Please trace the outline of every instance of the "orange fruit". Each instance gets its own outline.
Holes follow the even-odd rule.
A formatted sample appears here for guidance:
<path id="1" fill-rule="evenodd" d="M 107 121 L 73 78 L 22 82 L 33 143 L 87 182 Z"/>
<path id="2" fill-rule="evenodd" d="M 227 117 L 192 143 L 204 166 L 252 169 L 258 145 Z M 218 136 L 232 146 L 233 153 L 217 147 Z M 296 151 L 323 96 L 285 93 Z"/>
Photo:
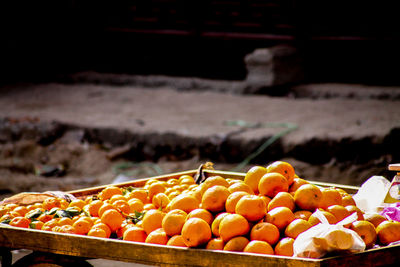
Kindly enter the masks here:
<path id="1" fill-rule="evenodd" d="M 126 201 L 128 200 L 124 195 L 120 195 L 116 194 L 118 195 L 114 195 L 109 199 L 109 203 L 113 204 L 114 202 L 120 200 Z"/>
<path id="2" fill-rule="evenodd" d="M 87 203 L 83 200 L 79 199 L 74 199 L 76 200 L 71 201 L 68 206 L 69 207 L 76 207 L 80 209 L 78 210 L 82 210 L 83 208 L 86 204 Z"/>
<path id="3" fill-rule="evenodd" d="M 98 212 L 100 208 L 103 204 L 103 201 L 99 200 L 94 200 L 88 204 L 88 208 L 87 209 L 90 215 L 94 217 L 99 217 L 99 216 Z"/>
<path id="4" fill-rule="evenodd" d="M 206 249 L 215 250 L 223 250 L 224 246 L 224 243 L 222 239 L 220 238 L 215 238 L 211 239 L 208 243 L 207 242 Z"/>
<path id="5" fill-rule="evenodd" d="M 147 210 L 146 211 L 148 210 L 155 209 L 157 208 L 151 203 L 146 203 L 148 204 L 144 204 L 143 209 L 143 210 Z"/>
<path id="6" fill-rule="evenodd" d="M 208 177 L 201 185 L 201 192 L 203 195 L 205 191 L 210 188 L 217 185 L 226 187 L 227 189 L 229 186 L 229 184 L 223 177 L 219 176 L 210 176 L 212 177 Z"/>
<path id="7" fill-rule="evenodd" d="M 277 207 L 286 207 L 293 211 L 294 211 L 295 207 L 295 202 L 293 197 L 290 193 L 286 192 L 279 192 L 269 203 L 267 207 L 267 211 L 269 211 Z"/>
<path id="8" fill-rule="evenodd" d="M 168 186 L 172 186 L 171 187 L 175 185 L 178 185 L 179 184 L 179 180 L 174 178 L 171 178 L 167 180 L 167 182 Z"/>
<path id="9" fill-rule="evenodd" d="M 262 176 L 259 182 L 258 186 L 258 190 L 261 195 L 264 195 L 273 198 L 277 193 L 282 192 L 288 192 L 288 182 L 286 178 L 281 174 L 273 172 L 272 173 L 268 173 Z"/>
<path id="10" fill-rule="evenodd" d="M 285 237 L 278 242 L 275 247 L 274 250 L 275 255 L 285 256 L 289 256 L 289 257 L 293 256 L 294 252 L 293 249 L 294 239 L 289 237 Z"/>
<path id="11" fill-rule="evenodd" d="M 173 246 L 183 247 L 187 247 L 185 243 L 184 242 L 183 237 L 180 235 L 174 235 L 176 236 L 172 236 L 168 241 L 166 245 Z"/>
<path id="12" fill-rule="evenodd" d="M 209 211 L 205 209 L 199 209 L 201 208 L 193 210 L 187 215 L 186 221 L 187 220 L 191 218 L 200 218 L 204 220 L 210 225 L 211 225 L 214 219 L 214 216 Z"/>
<path id="13" fill-rule="evenodd" d="M 263 199 L 266 205 L 267 208 L 268 206 L 268 205 L 271 200 L 272 199 L 268 197 L 263 195 L 257 195 L 259 196 Z"/>
<path id="14" fill-rule="evenodd" d="M 11 211 L 11 209 L 5 206 L 0 206 L 0 217 L 1 217 L 7 213 L 7 212 Z"/>
<path id="15" fill-rule="evenodd" d="M 379 214 L 375 213 L 371 214 L 364 214 L 364 218 L 365 220 L 370 222 L 376 227 L 382 222 L 388 220 L 385 217 Z"/>
<path id="16" fill-rule="evenodd" d="M 59 199 L 57 198 L 52 197 L 48 197 L 43 201 L 42 206 L 45 210 L 51 210 L 52 208 L 61 207 L 61 203 Z"/>
<path id="17" fill-rule="evenodd" d="M 293 183 L 295 176 L 295 171 L 292 165 L 286 162 L 282 161 L 275 161 L 267 166 L 266 168 L 268 173 L 279 173 L 283 175 L 287 180 L 289 186 Z"/>
<path id="18" fill-rule="evenodd" d="M 305 184 L 309 184 L 310 183 L 306 180 L 301 178 L 294 178 L 294 180 L 290 187 L 289 188 L 289 193 L 293 193 L 298 190 L 297 189 L 301 186 Z"/>
<path id="19" fill-rule="evenodd" d="M 98 195 L 99 199 L 103 201 L 111 198 L 112 196 L 117 195 L 122 195 L 122 189 L 116 186 L 106 186 Z"/>
<path id="20" fill-rule="evenodd" d="M 135 198 L 141 200 L 144 204 L 148 202 L 148 190 L 142 189 L 133 189 L 127 196 L 128 200 Z"/>
<path id="21" fill-rule="evenodd" d="M 212 234 L 211 229 L 208 223 L 202 219 L 198 218 L 192 218 L 188 220 L 187 220 L 183 226 L 181 234 L 185 243 L 187 247 L 195 247 L 208 243 L 211 238 L 212 238 Z"/>
<path id="22" fill-rule="evenodd" d="M 336 224 L 337 222 L 337 220 L 335 216 L 329 212 L 320 210 L 322 211 L 320 212 L 323 214 L 330 224 Z M 309 217 L 308 221 L 312 226 L 316 225 L 322 222 L 316 217 L 315 212 Z"/>
<path id="23" fill-rule="evenodd" d="M 44 223 L 41 230 L 49 231 L 53 231 L 51 230 L 56 226 L 58 226 L 58 221 L 56 219 L 52 219 Z"/>
<path id="24" fill-rule="evenodd" d="M 76 228 L 75 230 L 74 226 L 70 225 L 62 225 L 64 226 L 59 226 L 57 227 L 57 226 L 53 228 L 53 231 L 56 231 L 61 233 L 65 233 L 74 234 L 76 233 Z M 58 228 L 57 231 L 55 228 Z"/>
<path id="25" fill-rule="evenodd" d="M 251 240 L 246 246 L 243 251 L 247 253 L 252 253 L 263 254 L 274 255 L 274 251 L 270 244 L 266 243 L 268 242 L 257 240 Z"/>
<path id="26" fill-rule="evenodd" d="M 351 224 L 350 229 L 356 232 L 363 240 L 366 246 L 366 248 L 372 248 L 375 243 L 377 239 L 377 235 L 375 227 L 373 224 L 367 221 L 356 221 Z"/>
<path id="27" fill-rule="evenodd" d="M 267 173 L 267 169 L 261 166 L 254 166 L 248 171 L 247 172 L 245 176 L 244 181 L 253 191 L 254 193 L 258 193 L 258 185 L 261 178 L 261 177 Z"/>
<path id="28" fill-rule="evenodd" d="M 144 204 L 143 203 L 140 199 L 136 198 L 132 198 L 128 200 L 128 204 L 130 208 L 130 213 L 141 212 L 142 212 L 144 208 Z"/>
<path id="29" fill-rule="evenodd" d="M 162 245 L 166 245 L 169 239 L 163 228 L 158 228 L 148 234 L 145 240 L 146 243 L 158 244 Z"/>
<path id="30" fill-rule="evenodd" d="M 334 215 L 337 221 L 338 222 L 342 220 L 350 215 L 351 215 L 350 211 L 349 211 L 344 207 L 340 205 L 334 205 L 327 207 L 325 210 L 329 212 Z"/>
<path id="31" fill-rule="evenodd" d="M 285 236 L 295 239 L 296 239 L 298 235 L 312 227 L 311 223 L 303 219 L 295 219 L 287 226 L 284 233 L 285 233 Z"/>
<path id="32" fill-rule="evenodd" d="M 199 208 L 200 203 L 198 200 L 198 199 L 191 195 L 186 194 L 182 194 L 177 196 L 176 196 L 170 203 L 168 206 L 170 210 L 176 209 L 180 209 L 188 213 L 193 210 Z"/>
<path id="33" fill-rule="evenodd" d="M 265 216 L 266 212 L 266 208 L 264 200 L 260 197 L 255 195 L 246 195 L 239 199 L 239 200 L 236 205 L 235 211 L 236 213 L 241 215 L 249 221 L 253 221 L 251 222 L 257 221 L 261 219 Z"/>
<path id="34" fill-rule="evenodd" d="M 226 212 L 233 213 L 235 212 L 237 202 L 244 196 L 246 195 L 250 195 L 246 192 L 240 191 L 236 192 L 234 192 L 229 195 L 225 203 L 225 208 Z"/>
<path id="35" fill-rule="evenodd" d="M 342 197 L 342 203 L 341 205 L 346 207 L 347 206 L 352 205 L 356 206 L 356 202 L 355 201 L 351 195 L 346 195 Z"/>
<path id="36" fill-rule="evenodd" d="M 43 213 L 44 214 L 42 214 L 37 218 L 38 220 L 43 222 L 44 223 L 45 223 L 53 219 L 54 215 L 51 215 Z"/>
<path id="37" fill-rule="evenodd" d="M 44 223 L 40 221 L 32 221 L 29 226 L 30 228 L 40 230 L 42 229 Z"/>
<path id="38" fill-rule="evenodd" d="M 98 210 L 98 217 L 100 217 L 101 219 L 101 217 L 106 210 L 114 209 L 115 211 L 116 207 L 115 207 L 111 204 L 106 202 L 107 203 L 103 203 L 103 204 Z"/>
<path id="39" fill-rule="evenodd" d="M 299 210 L 294 212 L 295 219 L 303 219 L 308 221 L 308 220 L 312 213 L 311 211 L 303 210 Z"/>
<path id="40" fill-rule="evenodd" d="M 217 237 L 219 237 L 219 228 L 221 220 L 230 213 L 224 212 L 219 214 L 215 217 L 215 218 L 211 225 L 212 234 Z"/>
<path id="41" fill-rule="evenodd" d="M 79 234 L 83 235 L 87 234 L 90 230 L 92 226 L 90 222 L 82 218 L 80 218 L 71 225 L 74 227 L 76 235 L 77 234 Z"/>
<path id="42" fill-rule="evenodd" d="M 376 228 L 376 230 L 379 242 L 383 245 L 387 245 L 393 242 L 399 241 L 400 239 L 400 222 L 394 221 L 382 221 Z"/>
<path id="43" fill-rule="evenodd" d="M 111 231 L 110 227 L 105 224 L 101 222 L 99 223 L 97 223 L 93 225 L 91 229 L 95 228 L 102 229 L 106 234 L 107 239 L 109 236 L 110 238 L 111 232 Z"/>
<path id="44" fill-rule="evenodd" d="M 148 192 L 149 192 L 148 196 L 149 200 L 152 200 L 155 195 L 159 193 L 164 193 L 166 189 L 166 187 L 160 182 L 154 182 L 156 183 L 152 183 L 148 188 Z"/>
<path id="45" fill-rule="evenodd" d="M 216 185 L 209 188 L 203 193 L 202 200 L 201 205 L 202 203 L 202 208 L 206 209 L 212 212 L 219 212 L 224 210 L 225 208 L 225 203 L 230 193 L 226 186 Z"/>
<path id="46" fill-rule="evenodd" d="M 160 208 L 163 209 L 169 204 L 170 200 L 166 194 L 162 193 L 157 193 L 159 194 L 154 195 L 152 199 L 152 203 L 156 208 Z"/>
<path id="47" fill-rule="evenodd" d="M 220 222 L 219 227 L 219 235 L 222 239 L 225 242 L 236 236 L 246 235 L 249 232 L 250 228 L 249 224 L 245 217 L 239 214 L 229 214 L 225 216 L 224 216 Z"/>
<path id="48" fill-rule="evenodd" d="M 58 220 L 58 224 L 59 226 L 66 225 L 72 225 L 74 223 L 72 219 L 67 217 L 63 217 Z"/>
<path id="49" fill-rule="evenodd" d="M 132 226 L 130 227 L 124 231 L 123 236 L 123 240 L 128 241 L 141 242 L 145 242 L 147 235 L 143 228 L 135 226 Z"/>
<path id="50" fill-rule="evenodd" d="M 315 209 L 319 207 L 320 202 L 322 198 L 322 194 L 320 189 L 316 186 L 311 184 L 306 184 L 301 186 L 295 191 L 294 198 L 296 204 L 299 209 L 306 210 L 315 211 Z"/>
<path id="51" fill-rule="evenodd" d="M 285 207 L 277 207 L 268 212 L 266 216 L 265 221 L 273 224 L 280 230 L 284 230 L 287 225 L 292 222 L 295 218 L 293 213 L 289 208 Z"/>
<path id="52" fill-rule="evenodd" d="M 363 214 L 364 214 L 357 206 L 353 205 L 349 205 L 344 207 L 351 213 L 349 214 L 354 214 L 352 213 L 356 212 L 358 217 L 357 220 L 364 220 L 364 216 Z"/>
<path id="53" fill-rule="evenodd" d="M 103 238 L 107 238 L 107 234 L 106 233 L 103 229 L 97 228 L 91 228 L 87 234 L 89 236 L 99 237 Z"/>
<path id="54" fill-rule="evenodd" d="M 23 206 L 19 206 L 15 208 L 14 207 L 13 212 L 17 212 L 20 216 L 25 216 L 25 215 L 28 211 L 27 207 Z"/>
<path id="55" fill-rule="evenodd" d="M 18 217 L 14 217 L 9 223 L 10 226 L 13 226 L 23 228 L 29 228 L 30 220 L 27 218 L 20 216 Z"/>
<path id="56" fill-rule="evenodd" d="M 246 237 L 242 236 L 236 236 L 238 237 L 234 237 L 227 242 L 224 247 L 223 250 L 228 251 L 233 251 L 242 252 L 246 246 L 249 242 L 249 241 Z"/>
<path id="57" fill-rule="evenodd" d="M 274 225 L 270 223 L 266 222 L 260 222 L 253 226 L 250 232 L 250 239 L 253 240 L 257 240 L 264 241 L 270 244 L 271 245 L 273 245 L 277 243 L 280 237 L 280 233 L 278 228 Z"/>
<path id="58" fill-rule="evenodd" d="M 181 210 L 177 209 L 168 212 L 163 218 L 161 226 L 167 234 L 167 235 L 172 236 L 180 234 L 187 217 L 187 213 Z"/>
<path id="59" fill-rule="evenodd" d="M 156 229 L 161 228 L 162 226 L 162 222 L 165 214 L 161 211 L 157 209 L 150 209 L 152 210 L 148 210 L 143 217 L 142 222 L 142 226 L 146 233 L 149 234 Z"/>
<path id="60" fill-rule="evenodd" d="M 136 225 L 132 223 L 134 222 L 129 221 L 125 221 L 127 220 L 123 221 L 121 225 L 116 231 L 117 238 L 122 239 L 123 237 L 123 233 L 124 235 L 125 231 L 131 227 L 135 226 Z"/>
<path id="61" fill-rule="evenodd" d="M 114 232 L 119 228 L 121 227 L 123 220 L 124 222 L 124 217 L 122 216 L 120 212 L 114 209 L 109 209 L 111 210 L 107 210 L 102 214 L 101 219 L 101 221 L 110 227 L 111 231 Z"/>
<path id="62" fill-rule="evenodd" d="M 336 205 L 342 205 L 342 197 L 339 191 L 334 188 L 330 187 L 332 188 L 323 188 L 320 190 L 322 194 L 322 197 L 319 203 L 319 207 L 323 209 L 327 209 L 329 206 Z"/>
<path id="63" fill-rule="evenodd" d="M 229 186 L 228 189 L 230 193 L 241 191 L 246 192 L 250 194 L 254 194 L 254 192 L 250 186 L 243 182 L 238 182 Z"/>
<path id="64" fill-rule="evenodd" d="M 124 214 L 128 215 L 130 212 L 130 206 L 127 202 L 126 200 L 116 200 L 112 205 L 119 211 Z"/>
<path id="65" fill-rule="evenodd" d="M 180 185 L 185 184 L 190 185 L 195 184 L 195 181 L 193 177 L 188 175 L 185 175 L 185 178 L 181 179 L 179 179 L 179 184 L 182 184 Z"/>

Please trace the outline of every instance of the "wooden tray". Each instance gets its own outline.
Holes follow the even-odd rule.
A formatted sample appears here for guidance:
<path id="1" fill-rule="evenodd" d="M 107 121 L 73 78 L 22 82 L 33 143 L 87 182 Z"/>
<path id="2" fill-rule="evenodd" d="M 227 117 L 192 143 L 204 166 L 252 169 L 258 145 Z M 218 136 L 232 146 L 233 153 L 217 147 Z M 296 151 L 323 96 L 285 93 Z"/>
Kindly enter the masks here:
<path id="1" fill-rule="evenodd" d="M 352 265 L 363 266 L 394 264 L 400 262 L 400 245 L 373 249 L 360 253 L 343 256 L 339 256 L 321 259 L 312 259 L 277 256 L 220 251 L 215 251 L 203 249 L 185 248 L 166 246 L 143 243 L 129 242 L 113 239 L 109 239 L 42 231 L 41 230 L 18 228 L 0 224 L 0 248 L 15 249 L 26 249 L 63 255 L 76 256 L 87 258 L 98 258 L 162 266 L 180 265 L 193 266 L 281 266 L 348 266 Z M 77 197 L 84 197 L 95 194 L 106 186 L 101 186 L 68 192 Z M 205 170 L 206 176 L 217 175 L 225 177 L 243 179 L 245 174 L 241 173 Z M 184 174 L 194 175 L 196 170 L 188 171 L 153 177 L 160 180 L 167 180 L 171 178 L 177 178 Z M 341 188 L 351 193 L 356 193 L 357 187 L 315 182 L 315 184 L 322 186 L 333 186 Z M 116 185 L 120 186 L 143 186 L 147 179 L 142 179 Z"/>

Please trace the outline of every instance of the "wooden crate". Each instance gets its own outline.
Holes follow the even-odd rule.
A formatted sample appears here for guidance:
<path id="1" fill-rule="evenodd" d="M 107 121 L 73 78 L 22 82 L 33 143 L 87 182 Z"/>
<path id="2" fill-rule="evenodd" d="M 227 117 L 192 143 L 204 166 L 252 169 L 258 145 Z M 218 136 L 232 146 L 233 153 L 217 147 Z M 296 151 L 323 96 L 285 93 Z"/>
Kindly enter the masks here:
<path id="1" fill-rule="evenodd" d="M 76 256 L 86 258 L 97 258 L 162 266 L 178 265 L 195 266 L 284 266 L 347 266 L 354 265 L 363 266 L 396 264 L 400 262 L 400 245 L 373 249 L 361 253 L 318 259 L 312 259 L 254 254 L 247 254 L 235 252 L 220 251 L 192 248 L 184 248 L 124 241 L 115 239 L 108 239 L 43 231 L 39 230 L 12 227 L 0 224 L 0 248 L 15 249 L 26 249 L 69 256 Z M 205 170 L 205 176 L 218 175 L 227 178 L 244 179 L 244 173 Z M 68 192 L 77 197 L 84 197 L 98 193 L 107 185 Z M 194 175 L 196 170 L 188 171 L 153 177 L 160 180 L 167 180 L 171 178 L 177 178 L 183 174 Z M 321 186 L 334 186 L 345 190 L 350 193 L 355 193 L 358 187 L 312 182 Z M 148 179 L 142 179 L 123 183 L 116 185 L 122 187 L 127 186 L 142 187 Z"/>

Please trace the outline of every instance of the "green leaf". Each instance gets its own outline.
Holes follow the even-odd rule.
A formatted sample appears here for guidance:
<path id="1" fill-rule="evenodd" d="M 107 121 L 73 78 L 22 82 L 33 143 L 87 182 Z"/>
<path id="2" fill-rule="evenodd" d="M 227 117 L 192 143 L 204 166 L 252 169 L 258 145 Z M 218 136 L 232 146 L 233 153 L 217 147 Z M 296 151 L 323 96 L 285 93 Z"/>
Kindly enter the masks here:
<path id="1" fill-rule="evenodd" d="M 32 220 L 38 218 L 41 214 L 45 213 L 42 210 L 38 209 L 34 210 L 34 212 L 28 214 L 30 215 L 27 215 L 27 218 Z"/>

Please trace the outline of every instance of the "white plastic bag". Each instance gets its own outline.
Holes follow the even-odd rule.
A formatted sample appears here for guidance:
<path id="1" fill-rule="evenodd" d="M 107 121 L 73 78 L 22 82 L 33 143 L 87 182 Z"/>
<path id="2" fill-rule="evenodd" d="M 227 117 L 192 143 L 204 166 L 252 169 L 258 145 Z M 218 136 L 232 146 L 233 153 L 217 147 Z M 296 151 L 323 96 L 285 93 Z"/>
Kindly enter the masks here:
<path id="1" fill-rule="evenodd" d="M 365 213 L 376 213 L 384 201 L 386 195 L 388 191 L 390 186 L 390 182 L 386 178 L 382 176 L 373 176 L 366 180 L 362 185 L 358 191 L 353 197 L 355 201 L 357 206 Z"/>
<path id="2" fill-rule="evenodd" d="M 295 257 L 320 258 L 330 252 L 340 252 L 347 251 L 352 253 L 364 251 L 366 246 L 362 239 L 355 231 L 348 229 L 343 226 L 351 223 L 357 219 L 357 214 L 354 213 L 336 224 L 330 224 L 323 214 L 317 209 L 316 214 L 318 218 L 322 223 L 320 223 L 300 234 L 296 239 L 293 246 Z"/>

